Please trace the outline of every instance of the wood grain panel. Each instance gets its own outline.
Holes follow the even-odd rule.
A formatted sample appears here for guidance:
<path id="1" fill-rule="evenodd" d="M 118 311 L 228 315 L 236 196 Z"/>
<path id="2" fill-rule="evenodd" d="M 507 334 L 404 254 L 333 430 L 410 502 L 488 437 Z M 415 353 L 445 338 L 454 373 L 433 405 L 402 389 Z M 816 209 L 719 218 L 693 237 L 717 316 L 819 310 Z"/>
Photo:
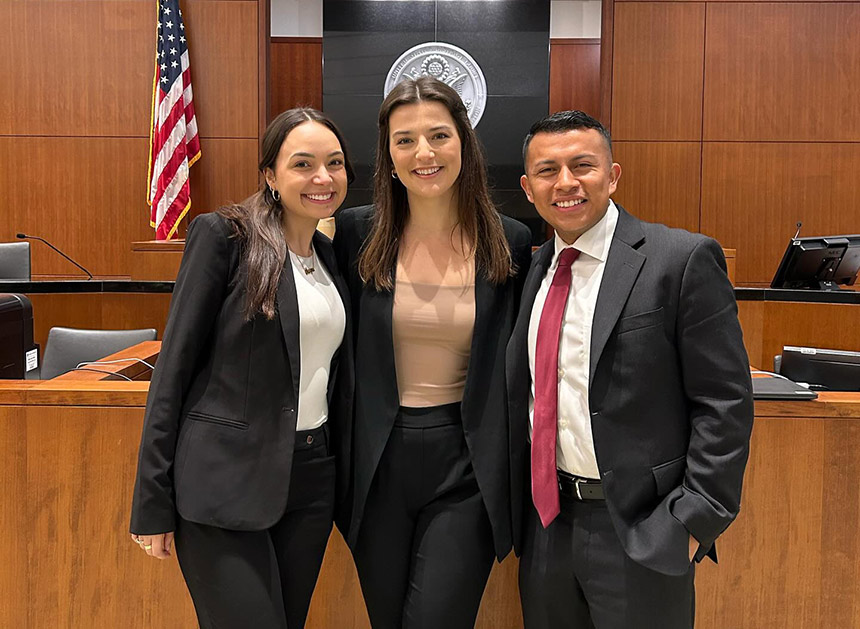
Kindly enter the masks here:
<path id="1" fill-rule="evenodd" d="M 153 231 L 149 225 L 149 208 L 145 203 L 148 139 L 104 138 L 0 137 L 0 184 L 4 197 L 4 208 L 0 215 L 0 241 L 13 240 L 17 231 L 43 236 L 97 276 L 129 276 L 131 242 L 153 238 Z M 240 201 L 256 189 L 257 140 L 202 139 L 203 156 L 191 170 L 193 215 L 232 200 Z M 78 273 L 73 265 L 40 243 L 31 246 L 33 275 L 56 275 Z"/>
<path id="2" fill-rule="evenodd" d="M 860 48 L 857 44 L 857 34 L 860 30 L 860 3 L 805 4 L 791 3 L 709 4 L 707 18 L 707 37 L 704 100 L 704 136 L 710 140 L 813 141 L 860 141 L 860 110 L 857 106 L 857 86 L 860 82 Z"/>
<path id="3" fill-rule="evenodd" d="M 256 138 L 248 139 L 224 139 L 202 138 L 201 143 L 202 158 L 191 168 L 191 191 L 192 207 L 189 213 L 191 217 L 207 212 L 213 211 L 226 204 L 241 202 L 258 189 L 259 183 L 257 166 L 259 161 L 259 144 Z"/>
<path id="4" fill-rule="evenodd" d="M 860 305 L 787 302 L 743 302 L 739 303 L 739 315 L 751 364 L 766 370 L 772 369 L 774 355 L 782 352 L 783 346 L 790 345 L 854 351 L 860 351 L 860 326 L 856 325 L 860 318 Z"/>
<path id="5" fill-rule="evenodd" d="M 15 483 L 4 483 L 4 500 L 0 502 L 5 533 L 27 531 L 13 544 L 4 545 L 0 555 L 4 602 L 0 617 L 3 626 L 60 627 L 186 627 L 196 625 L 193 610 L 176 561 L 154 561 L 133 544 L 127 532 L 137 449 L 143 413 L 143 408 L 111 408 L 94 414 L 90 408 L 38 407 L 0 407 L 3 453 L 0 459 L 3 478 Z M 7 499 L 14 488 L 27 489 L 15 500 Z M 157 606 L 153 604 L 153 592 L 159 593 Z M 23 596 L 5 596 L 10 590 Z"/>
<path id="6" fill-rule="evenodd" d="M 596 118 L 600 116 L 600 43 L 587 40 L 581 43 L 574 40 L 550 40 L 550 91 L 549 100 L 550 112 L 566 110 L 581 110 Z"/>
<path id="7" fill-rule="evenodd" d="M 4 37 L 0 38 L 0 101 L 7 103 L 0 121 L 0 133 L 22 135 L 73 135 L 148 136 L 155 50 L 156 3 L 141 1 L 128 2 L 71 0 L 61 2 L 31 0 L 26 2 L 3 2 L 0 8 L 0 20 L 7 24 Z"/>
<path id="8" fill-rule="evenodd" d="M 701 136 L 705 3 L 633 2 L 616 4 L 614 13 L 612 115 L 611 119 L 613 136 L 620 140 L 700 140 Z"/>
<path id="9" fill-rule="evenodd" d="M 163 336 L 171 295 L 167 294 L 119 293 L 78 293 L 74 294 L 28 294 L 33 306 L 34 326 L 34 342 L 40 344 L 43 353 L 50 328 L 58 326 L 89 329 L 129 329 L 156 328 L 160 340 Z"/>
<path id="10" fill-rule="evenodd" d="M 17 231 L 43 236 L 96 275 L 122 275 L 127 273 L 131 241 L 152 238 L 148 207 L 144 200 L 149 140 L 141 138 L 0 137 L 0 184 L 8 210 L 0 214 L 0 239 L 11 240 Z M 31 246 L 33 275 L 78 273 L 74 266 L 38 241 Z"/>
<path id="11" fill-rule="evenodd" d="M 212 0 L 201 3 L 190 2 L 184 11 L 189 45 L 192 54 L 191 67 L 198 126 L 201 137 L 230 138 L 259 138 L 259 98 L 258 37 L 265 37 L 259 33 L 258 4 L 256 0 L 244 1 L 232 0 L 220 1 Z"/>
<path id="12" fill-rule="evenodd" d="M 724 247 L 737 248 L 737 285 L 769 284 L 799 220 L 803 222 L 802 236 L 858 233 L 857 210 L 860 205 L 860 189 L 856 184 L 860 163 L 860 144 L 744 143 L 707 143 L 703 147 L 701 231 L 716 238 Z"/>
<path id="13" fill-rule="evenodd" d="M 15 538 L 17 543 L 3 545 L 0 549 L 0 599 L 3 603 L 0 607 L 0 627 L 19 627 L 26 618 L 26 601 L 38 595 L 37 591 L 32 592 L 27 576 L 28 564 L 28 553 L 24 551 L 28 541 L 33 539 L 31 534 L 21 534 L 30 530 L 28 518 L 27 442 L 20 437 L 26 421 L 26 412 L 25 408 L 0 407 L 0 483 L 3 489 L 3 497 L 0 501 L 0 533 L 8 539 Z"/>
<path id="14" fill-rule="evenodd" d="M 613 158 L 622 166 L 622 175 L 613 198 L 634 215 L 646 221 L 658 222 L 696 232 L 699 228 L 700 158 L 701 143 L 661 142 L 637 142 L 613 141 Z"/>
<path id="15" fill-rule="evenodd" d="M 285 110 L 299 106 L 310 106 L 322 110 L 322 38 L 298 38 L 276 37 L 272 39 L 270 51 L 270 111 L 272 119 Z"/>
<path id="16" fill-rule="evenodd" d="M 858 484 L 847 480 L 856 477 L 860 463 L 860 420 L 823 420 L 812 418 L 757 417 L 752 437 L 751 456 L 745 483 L 740 517 L 718 541 L 719 567 L 704 561 L 697 570 L 697 627 L 708 629 L 829 629 L 833 627 L 856 629 L 860 626 L 860 591 L 855 587 L 860 570 L 855 519 L 860 505 Z"/>
<path id="17" fill-rule="evenodd" d="M 0 134 L 27 135 L 148 137 L 154 64 L 156 11 L 154 3 L 142 0 L 119 2 L 115 0 L 31 0 L 27 2 L 5 2 L 0 5 L 0 19 L 9 25 L 6 37 L 0 38 L 0 56 L 5 60 L 0 69 Z M 188 3 L 183 14 L 189 41 L 196 109 L 201 137 L 258 137 L 257 1 L 220 0 Z"/>

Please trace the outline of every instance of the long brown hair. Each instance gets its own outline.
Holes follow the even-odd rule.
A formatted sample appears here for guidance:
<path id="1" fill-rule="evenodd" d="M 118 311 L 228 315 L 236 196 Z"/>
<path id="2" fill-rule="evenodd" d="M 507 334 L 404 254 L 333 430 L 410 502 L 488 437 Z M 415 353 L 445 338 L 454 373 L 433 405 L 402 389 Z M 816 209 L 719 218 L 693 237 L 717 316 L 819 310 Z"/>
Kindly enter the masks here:
<path id="1" fill-rule="evenodd" d="M 490 197 L 487 182 L 486 163 L 480 144 L 468 118 L 467 110 L 459 94 L 448 85 L 431 77 L 424 76 L 417 79 L 407 79 L 395 86 L 381 105 L 378 118 L 378 139 L 374 180 L 374 195 L 375 213 L 370 236 L 359 257 L 359 272 L 362 280 L 378 290 L 389 290 L 393 289 L 392 274 L 396 264 L 400 242 L 409 212 L 406 187 L 392 178 L 392 165 L 389 142 L 389 118 L 397 107 L 422 101 L 434 101 L 444 105 L 454 120 L 461 143 L 461 168 L 458 180 L 458 223 L 467 242 L 472 243 L 477 270 L 493 283 L 502 284 L 513 272 L 512 259 L 500 217 Z"/>
<path id="2" fill-rule="evenodd" d="M 300 124 L 310 121 L 320 123 L 332 131 L 338 140 L 344 153 L 344 164 L 349 184 L 354 180 L 354 174 L 343 137 L 334 122 L 324 114 L 313 108 L 300 107 L 288 110 L 277 116 L 267 127 L 262 140 L 259 170 L 263 177 L 260 189 L 241 203 L 221 207 L 216 212 L 233 223 L 236 237 L 240 238 L 242 249 L 242 261 L 247 279 L 247 302 L 245 316 L 249 320 L 261 311 L 267 319 L 273 319 L 276 314 L 275 300 L 278 286 L 287 256 L 287 247 L 283 232 L 283 206 L 269 190 L 265 180 L 265 169 L 274 169 L 281 146 L 291 131 Z"/>

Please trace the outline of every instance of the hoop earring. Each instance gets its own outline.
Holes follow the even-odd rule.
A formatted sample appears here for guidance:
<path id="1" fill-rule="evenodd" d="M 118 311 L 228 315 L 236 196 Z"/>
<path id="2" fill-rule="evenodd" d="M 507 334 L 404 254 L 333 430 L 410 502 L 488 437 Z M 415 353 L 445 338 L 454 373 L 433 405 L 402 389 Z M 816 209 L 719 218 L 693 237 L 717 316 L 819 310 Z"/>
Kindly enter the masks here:
<path id="1" fill-rule="evenodd" d="M 273 199 L 276 203 L 280 202 L 281 198 L 281 197 L 280 193 L 276 190 L 270 187 L 269 189 L 272 197 Z"/>
<path id="2" fill-rule="evenodd" d="M 397 180 L 398 178 L 397 173 L 394 171 L 392 171 L 391 175 L 393 179 Z"/>

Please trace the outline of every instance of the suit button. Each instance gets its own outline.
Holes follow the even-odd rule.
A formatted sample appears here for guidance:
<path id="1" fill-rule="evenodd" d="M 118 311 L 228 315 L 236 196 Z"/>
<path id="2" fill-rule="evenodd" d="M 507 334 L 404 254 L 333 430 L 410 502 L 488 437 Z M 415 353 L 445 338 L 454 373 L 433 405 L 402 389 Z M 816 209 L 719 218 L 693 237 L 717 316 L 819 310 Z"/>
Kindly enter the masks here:
<path id="1" fill-rule="evenodd" d="M 306 443 L 309 445 L 311 445 L 313 443 L 314 439 L 312 435 L 308 435 L 306 439 Z"/>
<path id="2" fill-rule="evenodd" d="M 564 369 L 558 369 L 557 375 L 559 380 L 563 379 L 565 373 Z"/>
<path id="3" fill-rule="evenodd" d="M 281 412 L 289 413 L 293 412 L 293 408 L 284 406 L 281 410 L 283 411 Z"/>

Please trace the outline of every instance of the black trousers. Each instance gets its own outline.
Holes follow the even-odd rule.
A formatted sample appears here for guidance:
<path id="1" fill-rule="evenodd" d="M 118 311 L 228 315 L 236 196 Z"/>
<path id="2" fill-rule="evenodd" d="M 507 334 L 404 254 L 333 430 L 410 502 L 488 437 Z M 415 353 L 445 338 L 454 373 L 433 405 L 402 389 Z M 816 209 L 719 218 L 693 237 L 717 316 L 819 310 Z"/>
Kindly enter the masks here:
<path id="1" fill-rule="evenodd" d="M 271 528 L 260 531 L 232 531 L 179 519 L 174 541 L 180 566 L 194 603 L 200 627 L 206 629 L 299 629 L 304 625 L 332 526 L 335 496 L 335 461 L 328 451 L 327 426 L 297 433 L 287 506 L 282 518 Z"/>
<path id="2" fill-rule="evenodd" d="M 627 556 L 613 527 L 604 501 L 576 501 L 562 497 L 561 513 L 547 529 L 543 528 L 533 506 L 528 507 L 523 552 L 520 563 L 519 581 L 525 629 L 688 629 L 693 626 L 694 612 L 693 565 L 684 576 L 668 576 L 651 570 L 635 562 Z"/>
<path id="3" fill-rule="evenodd" d="M 372 626 L 376 629 L 456 629 L 473 627 L 494 557 L 491 526 L 473 471 L 459 415 L 459 403 L 423 409 L 401 409 L 371 486 L 354 555 L 360 581 Z"/>

